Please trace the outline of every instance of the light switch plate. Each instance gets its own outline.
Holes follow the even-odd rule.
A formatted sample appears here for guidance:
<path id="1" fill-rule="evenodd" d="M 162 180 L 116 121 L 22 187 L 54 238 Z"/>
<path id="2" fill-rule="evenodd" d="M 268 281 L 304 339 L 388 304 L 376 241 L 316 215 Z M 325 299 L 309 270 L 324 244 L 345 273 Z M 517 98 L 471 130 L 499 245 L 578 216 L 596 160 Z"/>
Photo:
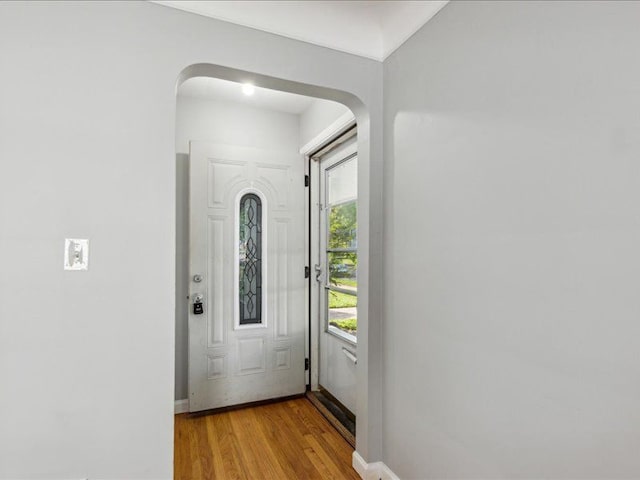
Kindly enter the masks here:
<path id="1" fill-rule="evenodd" d="M 64 262 L 64 270 L 88 270 L 89 248 L 89 239 L 65 239 Z"/>

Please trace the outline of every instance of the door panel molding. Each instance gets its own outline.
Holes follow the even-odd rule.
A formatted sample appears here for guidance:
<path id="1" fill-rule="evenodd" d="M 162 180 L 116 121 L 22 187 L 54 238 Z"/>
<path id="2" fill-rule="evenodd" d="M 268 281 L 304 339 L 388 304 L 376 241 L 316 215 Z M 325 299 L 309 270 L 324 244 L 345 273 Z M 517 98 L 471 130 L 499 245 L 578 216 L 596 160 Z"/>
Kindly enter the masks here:
<path id="1" fill-rule="evenodd" d="M 227 218 L 217 215 L 209 215 L 208 220 L 207 245 L 209 249 L 209 261 L 207 264 L 207 269 L 206 278 L 210 279 L 208 283 L 209 287 L 207 297 L 209 301 L 205 303 L 205 308 L 210 309 L 211 314 L 207 319 L 207 324 L 208 332 L 207 337 L 209 341 L 208 346 L 210 348 L 218 347 L 226 344 L 226 331 L 224 323 L 224 302 L 223 302 L 225 286 L 224 280 L 224 274 L 226 270 L 222 248 L 224 236 L 226 230 L 225 225 Z"/>

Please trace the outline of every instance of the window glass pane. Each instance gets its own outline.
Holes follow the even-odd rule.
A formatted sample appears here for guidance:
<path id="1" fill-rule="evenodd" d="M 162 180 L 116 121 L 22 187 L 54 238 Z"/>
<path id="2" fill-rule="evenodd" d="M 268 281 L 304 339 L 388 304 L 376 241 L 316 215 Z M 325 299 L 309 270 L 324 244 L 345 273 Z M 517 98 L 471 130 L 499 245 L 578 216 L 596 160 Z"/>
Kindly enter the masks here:
<path id="1" fill-rule="evenodd" d="M 327 170 L 327 202 L 331 205 L 355 199 L 357 196 L 357 158 L 355 157 Z"/>
<path id="2" fill-rule="evenodd" d="M 329 207 L 328 214 L 328 224 L 329 228 L 328 237 L 328 249 L 345 248 L 357 248 L 357 202 L 354 200 L 335 206 Z"/>
<path id="3" fill-rule="evenodd" d="M 352 341 L 356 341 L 357 333 L 357 297 L 343 293 L 330 290 L 327 290 L 328 300 L 328 329 Z"/>
<path id="4" fill-rule="evenodd" d="M 240 202 L 239 225 L 240 230 L 239 235 L 240 240 L 239 251 L 239 273 L 240 293 L 239 297 L 240 313 L 239 323 L 242 325 L 247 324 L 261 324 L 262 292 L 262 205 L 259 197 L 254 194 L 248 194 L 243 196 Z"/>
<path id="5" fill-rule="evenodd" d="M 328 288 L 326 292 L 327 318 L 327 330 L 348 340 L 356 342 L 357 330 L 357 158 L 354 157 L 326 170 L 326 241 L 326 270 L 328 274 Z"/>
<path id="6" fill-rule="evenodd" d="M 354 250 L 353 252 L 330 252 L 327 254 L 329 266 L 328 270 L 329 274 L 329 286 L 335 286 L 352 291 L 357 295 L 357 254 Z"/>

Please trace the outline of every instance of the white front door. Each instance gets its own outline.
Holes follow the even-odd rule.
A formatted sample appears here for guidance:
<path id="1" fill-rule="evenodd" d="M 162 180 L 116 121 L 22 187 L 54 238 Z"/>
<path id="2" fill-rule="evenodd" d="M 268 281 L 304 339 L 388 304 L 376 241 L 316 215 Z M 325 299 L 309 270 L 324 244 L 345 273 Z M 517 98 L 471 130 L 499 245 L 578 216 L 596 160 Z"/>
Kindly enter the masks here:
<path id="1" fill-rule="evenodd" d="M 316 280 L 317 303 L 320 317 L 319 362 L 319 386 L 329 393 L 356 415 L 357 318 L 357 145 L 355 135 L 321 157 L 316 165 L 316 183 L 319 194 L 319 205 L 316 211 L 317 233 L 320 273 Z"/>
<path id="2" fill-rule="evenodd" d="M 300 155 L 201 142 L 190 142 L 190 223 L 189 408 L 192 412 L 299 394 L 305 391 L 304 338 L 305 334 L 304 223 L 304 165 Z"/>

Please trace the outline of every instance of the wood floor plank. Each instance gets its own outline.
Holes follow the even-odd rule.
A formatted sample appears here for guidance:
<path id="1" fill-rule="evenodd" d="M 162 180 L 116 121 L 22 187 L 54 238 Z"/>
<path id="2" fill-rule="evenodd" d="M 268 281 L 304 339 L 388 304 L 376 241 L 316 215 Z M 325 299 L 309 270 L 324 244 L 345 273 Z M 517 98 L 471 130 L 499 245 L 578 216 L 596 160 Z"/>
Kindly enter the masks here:
<path id="1" fill-rule="evenodd" d="M 322 416 L 317 415 L 318 410 L 309 403 L 307 404 L 296 404 L 292 406 L 295 410 L 300 423 L 305 426 L 306 432 L 307 444 L 316 450 L 321 459 L 326 463 L 327 458 L 332 458 L 331 463 L 336 465 L 340 470 L 353 472 L 354 476 L 349 478 L 359 478 L 351 466 L 351 456 L 346 456 L 342 455 L 344 448 L 344 443 L 348 443 L 326 419 Z M 331 465 L 327 464 L 327 467 L 331 469 Z"/>
<path id="2" fill-rule="evenodd" d="M 326 450 L 324 446 L 320 445 L 318 438 L 313 435 L 307 435 L 306 438 L 308 443 L 316 453 L 321 461 L 327 468 L 331 474 L 331 478 L 335 478 L 337 479 L 344 478 L 344 473 L 340 470 L 339 466 L 332 457 L 331 453 Z"/>
<path id="3" fill-rule="evenodd" d="M 359 480 L 359 476 L 357 474 L 352 468 L 352 460 L 351 456 L 347 457 L 341 455 L 341 447 L 337 440 L 336 435 L 332 432 L 325 432 L 322 436 L 326 443 L 329 447 L 329 452 L 338 464 L 339 468 L 344 471 L 348 471 L 353 472 L 353 479 Z M 339 438 L 344 438 L 341 434 Z"/>
<path id="4" fill-rule="evenodd" d="M 353 451 L 349 444 L 329 422 L 322 415 L 318 415 L 318 410 L 309 403 L 299 403 L 294 406 L 300 419 L 300 423 L 304 425 L 309 433 L 305 434 L 306 443 L 312 447 L 318 454 L 320 458 L 327 466 L 331 470 L 335 472 L 334 465 L 343 475 L 336 478 L 350 478 L 358 480 L 359 476 L 351 467 L 352 461 L 351 454 Z M 344 444 L 349 445 L 350 455 L 344 455 Z"/>
<path id="5" fill-rule="evenodd" d="M 327 480 L 331 480 L 335 479 L 329 468 L 323 463 L 318 454 L 313 448 L 305 448 L 304 452 L 306 456 L 313 464 L 318 476 L 317 479 Z"/>
<path id="6" fill-rule="evenodd" d="M 301 398 L 273 404 L 197 417 L 191 417 L 187 414 L 175 415 L 175 480 L 260 480 L 310 480 L 317 479 L 358 480 L 359 476 L 351 467 L 352 448 L 314 407 L 307 399 Z"/>
<path id="7" fill-rule="evenodd" d="M 279 461 L 284 470 L 290 469 L 289 478 L 316 478 L 317 473 L 312 463 L 305 457 L 301 455 L 301 450 L 305 447 L 302 442 L 303 438 L 298 432 L 293 431 L 286 427 L 286 418 L 288 413 L 284 403 L 270 405 L 260 412 L 261 424 L 264 426 L 269 425 L 268 429 L 262 428 L 267 435 L 268 443 L 275 449 L 277 449 Z"/>
<path id="8" fill-rule="evenodd" d="M 198 447 L 198 455 L 200 462 L 201 474 L 203 478 L 214 478 L 213 455 L 210 446 L 211 442 L 209 436 L 206 419 L 202 419 L 205 421 L 196 422 L 196 426 Z"/>
<path id="9" fill-rule="evenodd" d="M 282 446 L 274 442 L 270 442 L 265 432 L 264 426 L 262 421 L 265 417 L 262 414 L 258 416 L 256 412 L 252 411 L 256 424 L 260 426 L 254 430 L 254 434 L 258 437 L 258 442 L 266 447 L 274 461 L 275 478 L 294 478 L 297 476 L 291 465 L 291 461 L 284 461 L 282 457 Z M 293 451 L 295 450 L 289 446 L 290 450 Z M 273 424 L 271 428 L 276 427 Z"/>
<path id="10" fill-rule="evenodd" d="M 197 422 L 193 422 L 188 430 L 189 432 L 189 461 L 191 462 L 192 470 L 192 474 L 193 478 L 203 478 L 199 453 L 199 444 L 197 436 Z"/>
<path id="11" fill-rule="evenodd" d="M 210 418 L 206 423 L 212 458 L 214 477 L 212 478 L 225 478 L 224 460 L 222 454 L 222 448 L 216 434 L 214 423 Z"/>
<path id="12" fill-rule="evenodd" d="M 220 449 L 219 455 L 223 458 L 225 479 L 240 480 L 246 480 L 250 478 L 242 461 L 239 447 L 230 420 L 229 415 L 222 414 L 208 416 L 204 418 L 213 423 L 213 427 Z"/>
<path id="13" fill-rule="evenodd" d="M 277 461 L 269 443 L 261 441 L 260 437 L 256 433 L 258 422 L 254 409 L 244 409 L 239 415 L 231 416 L 231 421 L 239 443 L 242 447 L 240 450 L 244 464 L 248 471 L 251 479 L 260 479 L 283 478 L 284 473 Z"/>
<path id="14" fill-rule="evenodd" d="M 180 421 L 176 419 L 174 433 L 175 457 L 175 464 L 176 480 L 186 480 L 193 478 L 192 469 L 192 464 L 190 456 L 190 447 L 189 432 L 187 423 Z"/>

